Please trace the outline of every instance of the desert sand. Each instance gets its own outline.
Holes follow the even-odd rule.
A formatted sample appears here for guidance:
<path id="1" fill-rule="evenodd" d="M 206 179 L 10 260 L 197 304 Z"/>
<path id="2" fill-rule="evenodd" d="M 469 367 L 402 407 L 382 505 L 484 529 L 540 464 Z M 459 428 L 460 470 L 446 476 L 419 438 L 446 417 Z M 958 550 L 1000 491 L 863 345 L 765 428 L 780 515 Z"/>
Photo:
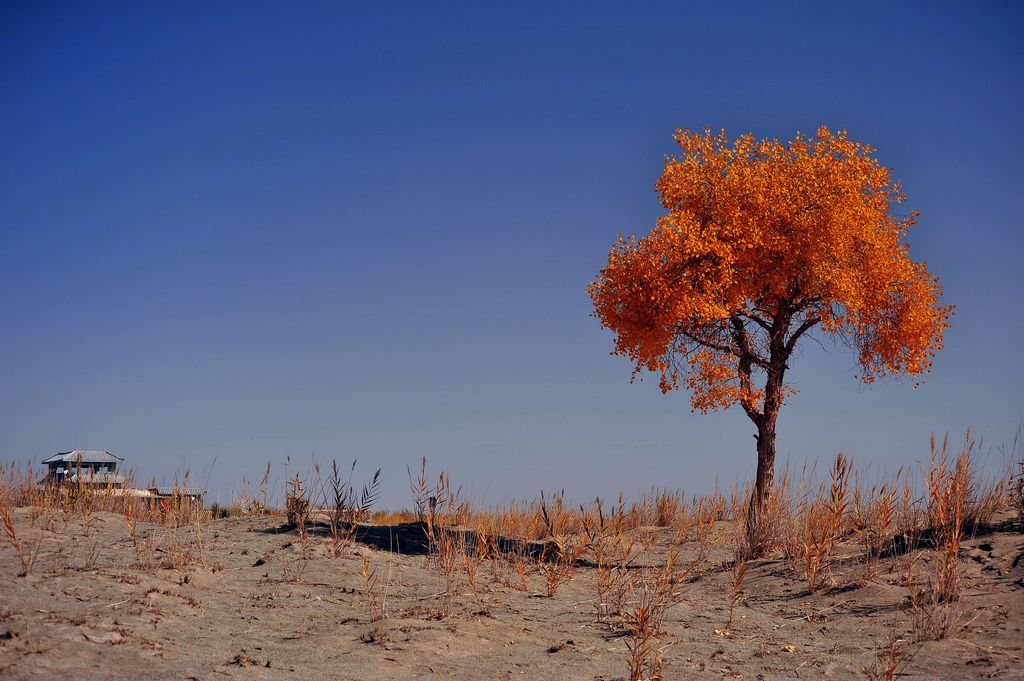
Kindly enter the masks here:
<path id="1" fill-rule="evenodd" d="M 462 574 L 450 590 L 429 556 L 384 550 L 356 541 L 337 551 L 329 538 L 312 533 L 304 540 L 282 526 L 283 516 L 230 517 L 203 524 L 199 537 L 186 536 L 190 529 L 140 524 L 135 549 L 120 515 L 98 512 L 85 528 L 81 518 L 56 519 L 54 531 L 30 526 L 27 508 L 13 514 L 23 543 L 43 535 L 31 574 L 19 577 L 20 562 L 9 546 L 0 547 L 0 679 L 421 679 L 626 679 L 629 638 L 611 621 L 598 615 L 593 567 L 582 561 L 570 579 L 548 598 L 542 576 L 529 574 L 525 592 L 494 577 L 486 560 L 481 566 L 475 595 Z M 908 557 L 896 555 L 878 560 L 875 574 L 863 579 L 854 546 L 840 545 L 826 587 L 813 594 L 781 554 L 750 562 L 730 627 L 727 623 L 733 580 L 731 547 L 719 545 L 676 586 L 679 601 L 669 610 L 657 648 L 663 650 L 665 679 L 865 679 L 880 650 L 893 643 L 904 651 L 899 673 L 913 679 L 1024 678 L 1024 537 L 1009 511 L 998 513 L 990 531 L 962 542 L 964 589 L 956 631 L 942 640 L 916 641 L 907 586 L 902 584 Z M 657 560 L 675 539 L 671 530 L 650 528 L 655 541 L 645 559 Z M 936 557 L 923 550 L 914 568 L 925 574 Z M 376 576 L 375 595 L 367 593 L 363 559 Z M 370 597 L 376 598 L 383 618 L 372 621 Z M 694 556 L 684 544 L 679 560 Z M 715 532 L 727 532 L 729 523 L 719 522 Z"/>

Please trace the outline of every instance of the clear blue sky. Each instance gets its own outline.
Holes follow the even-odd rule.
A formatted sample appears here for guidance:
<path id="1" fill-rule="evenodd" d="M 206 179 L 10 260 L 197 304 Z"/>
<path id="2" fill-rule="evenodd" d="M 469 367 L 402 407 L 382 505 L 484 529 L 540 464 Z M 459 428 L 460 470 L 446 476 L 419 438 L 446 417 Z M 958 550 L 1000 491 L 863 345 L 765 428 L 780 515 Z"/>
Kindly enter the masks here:
<path id="1" fill-rule="evenodd" d="M 203 476 L 217 456 L 208 484 L 223 501 L 243 476 L 257 479 L 267 460 L 360 457 L 363 470 L 384 467 L 386 506 L 408 504 L 405 466 L 425 455 L 479 497 L 494 501 L 563 487 L 578 499 L 665 484 L 694 492 L 753 476 L 753 428 L 741 412 L 694 416 L 685 393 L 662 397 L 654 379 L 631 385 L 628 362 L 608 355 L 612 338 L 593 320 L 585 291 L 618 232 L 644 233 L 660 212 L 652 189 L 676 126 L 784 136 L 826 124 L 876 146 L 923 217 L 911 236 L 912 252 L 940 276 L 958 313 L 930 380 L 916 391 L 909 382 L 863 386 L 854 379 L 854 357 L 843 348 L 808 344 L 790 375 L 801 392 L 780 416 L 779 456 L 800 463 L 845 451 L 857 462 L 888 470 L 926 456 L 929 433 L 975 428 L 993 445 L 1009 440 L 1021 421 L 1024 179 L 1024 11 L 1018 3 L 758 3 L 574 4 L 409 4 L 378 12 L 365 3 L 51 3 L 6 1 L 0 16 L 0 460 L 36 459 L 69 448 L 106 448 L 127 458 L 143 476 L 167 477 L 186 466 Z"/>

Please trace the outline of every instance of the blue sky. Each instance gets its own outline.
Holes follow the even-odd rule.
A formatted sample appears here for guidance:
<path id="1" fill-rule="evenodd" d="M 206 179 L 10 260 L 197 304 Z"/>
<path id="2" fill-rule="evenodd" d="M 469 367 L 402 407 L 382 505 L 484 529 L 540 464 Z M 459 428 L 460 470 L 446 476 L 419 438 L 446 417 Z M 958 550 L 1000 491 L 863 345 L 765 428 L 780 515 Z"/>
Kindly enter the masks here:
<path id="1" fill-rule="evenodd" d="M 928 383 L 858 384 L 848 350 L 808 343 L 790 375 L 800 392 L 779 417 L 779 453 L 797 464 L 846 452 L 859 464 L 887 471 L 926 456 L 929 433 L 982 433 L 991 468 L 1021 422 L 1022 246 L 1024 11 L 1017 3 L 738 4 L 677 2 L 632 9 L 623 4 L 393 4 L 387 11 L 346 3 L 5 3 L 0 14 L 0 459 L 26 461 L 71 448 L 106 448 L 127 458 L 142 477 L 164 478 L 188 466 L 225 502 L 242 477 L 258 478 L 267 461 L 360 458 L 363 471 L 384 467 L 385 506 L 408 504 L 405 467 L 425 455 L 480 499 L 494 501 L 561 488 L 576 499 L 665 485 L 697 492 L 753 476 L 753 428 L 739 410 L 712 416 L 691 415 L 687 394 L 660 395 L 655 379 L 630 385 L 626 360 L 608 356 L 612 340 L 591 316 L 586 290 L 618 232 L 644 233 L 660 212 L 652 189 L 677 126 L 788 137 L 827 124 L 875 146 L 923 217 L 911 235 L 912 253 L 941 277 L 957 315 Z"/>

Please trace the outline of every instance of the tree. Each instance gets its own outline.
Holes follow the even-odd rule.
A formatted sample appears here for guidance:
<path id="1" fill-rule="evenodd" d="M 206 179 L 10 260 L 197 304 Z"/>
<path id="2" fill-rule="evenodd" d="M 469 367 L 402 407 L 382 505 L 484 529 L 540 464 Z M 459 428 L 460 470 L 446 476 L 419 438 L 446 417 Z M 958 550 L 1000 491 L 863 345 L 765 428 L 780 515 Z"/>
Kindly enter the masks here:
<path id="1" fill-rule="evenodd" d="M 788 142 L 744 135 L 732 142 L 722 133 L 678 131 L 674 136 L 683 154 L 668 158 L 655 190 L 666 212 L 642 240 L 618 238 L 603 269 L 588 289 L 601 324 L 615 334 L 614 354 L 625 356 L 634 364 L 633 378 L 644 370 L 660 374 L 660 387 L 666 393 L 682 385 L 690 391 L 693 410 L 705 413 L 740 405 L 756 427 L 757 472 L 746 524 L 748 555 L 759 555 L 767 548 L 756 529 L 773 483 L 777 417 L 784 400 L 795 392 L 784 378 L 798 341 L 814 329 L 856 348 L 860 379 L 868 383 L 885 376 L 923 376 L 929 369 L 954 309 L 940 304 L 941 288 L 924 264 L 911 260 L 905 234 L 920 215 L 915 211 L 899 216 L 893 212 L 905 199 L 900 185 L 873 156 L 875 149 L 821 127 L 813 137 L 800 134 Z"/>

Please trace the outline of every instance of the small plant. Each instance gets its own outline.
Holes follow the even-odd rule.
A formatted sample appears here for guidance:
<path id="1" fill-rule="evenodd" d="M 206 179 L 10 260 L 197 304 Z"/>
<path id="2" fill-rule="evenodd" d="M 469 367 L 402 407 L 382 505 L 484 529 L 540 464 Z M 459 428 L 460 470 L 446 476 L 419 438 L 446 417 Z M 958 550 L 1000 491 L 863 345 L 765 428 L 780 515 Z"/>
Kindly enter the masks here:
<path id="1" fill-rule="evenodd" d="M 959 599 L 961 592 L 961 570 L 958 557 L 963 531 L 965 503 L 970 482 L 969 453 L 960 453 L 952 470 L 947 463 L 947 440 L 943 441 L 941 448 L 936 448 L 934 437 L 931 442 L 932 455 L 928 481 L 929 501 L 929 516 L 935 537 L 935 545 L 941 556 L 934 589 L 935 597 L 940 601 L 954 601 Z"/>
<path id="2" fill-rule="evenodd" d="M 905 641 L 897 637 L 893 632 L 884 646 L 879 647 L 876 653 L 876 662 L 870 667 L 863 668 L 864 674 L 871 681 L 892 681 L 901 675 L 914 656 L 908 649 Z"/>
<path id="3" fill-rule="evenodd" d="M 162 555 L 160 566 L 170 569 L 180 569 L 192 565 L 206 565 L 217 568 L 209 561 L 204 528 L 209 521 L 209 516 L 197 498 L 189 493 L 189 484 L 190 472 L 186 470 L 180 480 L 175 476 L 172 495 L 162 507 L 159 512 L 160 521 L 164 526 L 160 540 L 160 546 L 145 547 Z"/>
<path id="4" fill-rule="evenodd" d="M 95 493 L 90 485 L 83 483 L 81 477 L 81 469 L 79 469 L 76 482 L 72 483 L 73 496 L 75 505 L 81 516 L 86 536 L 91 536 L 93 530 Z M 79 466 L 81 462 L 81 457 L 79 457 Z"/>
<path id="5" fill-rule="evenodd" d="M 18 536 L 14 525 L 13 514 L 14 503 L 7 489 L 0 486 L 0 524 L 2 524 L 7 541 L 17 554 L 21 565 L 21 570 L 18 576 L 25 576 L 31 573 L 41 543 L 42 535 L 37 535 L 35 541 L 28 545 L 24 544 Z M 3 484 L 3 468 L 0 466 L 0 484 Z"/>
<path id="6" fill-rule="evenodd" d="M 209 508 L 211 520 L 223 519 L 228 518 L 231 513 L 230 508 L 222 506 L 219 503 L 215 502 Z"/>
<path id="7" fill-rule="evenodd" d="M 238 506 L 245 515 L 253 515 L 258 516 L 270 513 L 269 498 L 270 478 L 272 467 L 272 463 L 268 461 L 265 471 L 260 483 L 259 492 L 257 496 L 252 496 L 249 491 L 248 481 L 243 480 L 243 485 L 238 500 Z"/>
<path id="8" fill-rule="evenodd" d="M 282 581 L 292 584 L 301 584 L 308 564 L 308 554 L 305 544 L 299 545 L 297 554 L 288 550 L 293 548 L 294 544 L 288 542 L 282 548 L 281 561 L 282 577 Z"/>
<path id="9" fill-rule="evenodd" d="M 921 642 L 945 639 L 959 629 L 960 615 L 959 603 L 944 603 L 931 578 L 919 583 L 915 576 L 914 569 L 922 555 L 919 551 L 912 551 L 907 562 L 906 582 L 909 593 L 913 631 L 916 641 Z"/>
<path id="10" fill-rule="evenodd" d="M 918 642 L 945 639 L 958 631 L 962 620 L 960 604 L 956 602 L 952 603 L 942 601 L 938 590 L 930 583 L 923 589 L 918 589 L 914 586 L 911 587 L 911 612 L 914 635 Z"/>
<path id="11" fill-rule="evenodd" d="M 707 506 L 702 499 L 692 513 L 690 521 L 690 531 L 692 535 L 692 540 L 697 547 L 697 551 L 690 564 L 690 569 L 695 569 L 706 563 L 714 538 L 714 527 L 717 516 L 715 510 Z"/>
<path id="12" fill-rule="evenodd" d="M 545 579 L 547 597 L 553 597 L 560 585 L 570 580 L 575 572 L 578 559 L 587 549 L 586 542 L 575 541 L 546 542 L 539 561 L 540 570 Z"/>
<path id="13" fill-rule="evenodd" d="M 995 502 L 994 506 L 1006 504 L 1012 509 L 1016 511 L 1018 529 L 1024 533 L 1024 420 L 1018 426 L 1012 442 L 1008 450 L 1004 449 L 1004 453 L 1007 463 L 1006 478 L 1002 486 L 1002 498 Z"/>
<path id="14" fill-rule="evenodd" d="M 731 629 L 733 621 L 734 609 L 736 604 L 743 592 L 743 584 L 747 571 L 748 567 L 746 563 L 741 561 L 736 561 L 733 568 L 733 583 L 729 598 L 729 614 L 726 629 Z"/>
<path id="15" fill-rule="evenodd" d="M 1010 491 L 1010 500 L 1017 513 L 1018 519 L 1018 523 L 1024 530 L 1024 461 L 1017 462 L 1018 472 L 1011 482 Z"/>
<path id="16" fill-rule="evenodd" d="M 427 460 L 425 456 L 421 460 L 421 465 L 419 473 L 415 481 L 412 476 L 411 469 L 407 468 L 415 508 L 418 520 L 424 523 L 427 519 L 428 511 L 432 505 L 429 499 L 434 498 L 428 486 L 426 475 L 426 468 Z"/>
<path id="17" fill-rule="evenodd" d="M 803 531 L 800 537 L 796 539 L 797 545 L 796 554 L 798 555 L 809 593 L 815 593 L 822 584 L 826 567 L 826 561 L 832 544 L 832 531 L 828 521 L 829 516 L 826 510 L 818 503 L 812 501 L 802 513 L 803 521 L 802 525 Z"/>
<path id="18" fill-rule="evenodd" d="M 286 494 L 286 505 L 287 521 L 289 526 L 297 529 L 301 540 L 306 540 L 306 526 L 309 518 L 310 506 L 304 487 L 304 482 L 298 472 L 293 477 L 289 479 Z"/>
<path id="19" fill-rule="evenodd" d="M 380 588 L 376 567 L 371 566 L 370 559 L 364 554 L 361 565 L 361 572 L 364 582 L 364 593 L 370 614 L 370 621 L 375 622 L 384 619 L 386 615 L 386 591 Z"/>
<path id="20" fill-rule="evenodd" d="M 56 532 L 56 516 L 60 512 L 59 491 L 54 485 L 48 484 L 36 489 L 32 497 L 32 508 L 31 515 L 33 526 L 37 519 L 42 518 L 42 529 Z"/>
<path id="21" fill-rule="evenodd" d="M 351 483 L 358 460 L 353 461 L 346 477 L 342 475 L 336 460 L 332 460 L 330 472 L 324 492 L 326 504 L 328 508 L 328 524 L 335 552 L 340 553 L 341 549 L 349 543 L 354 535 L 358 522 L 362 521 L 368 516 L 373 505 L 379 497 L 381 468 L 377 470 L 370 481 L 364 484 L 359 494 Z"/>
<path id="22" fill-rule="evenodd" d="M 135 499 L 130 494 L 124 493 L 121 498 L 122 503 L 121 505 L 122 515 L 129 533 L 133 548 L 138 554 L 139 544 L 137 534 L 137 512 Z"/>
<path id="23" fill-rule="evenodd" d="M 633 583 L 630 570 L 638 555 L 635 543 L 625 532 L 625 516 L 622 495 L 613 511 L 610 521 L 606 520 L 600 498 L 595 503 L 595 509 L 587 523 L 590 544 L 595 562 L 596 588 L 596 608 L 599 619 L 620 614 L 632 593 Z"/>
<path id="24" fill-rule="evenodd" d="M 679 601 L 679 594 L 674 589 L 685 578 L 687 573 L 676 570 L 677 557 L 674 551 L 669 553 L 665 565 L 660 569 L 643 569 L 633 578 L 632 591 L 635 597 L 621 613 L 620 618 L 629 638 L 626 644 L 629 655 L 627 661 L 630 681 L 661 681 L 663 677 L 663 659 L 665 648 L 657 645 L 664 635 L 664 621 L 669 609 Z"/>
<path id="25" fill-rule="evenodd" d="M 575 571 L 577 562 L 590 545 L 585 536 L 575 533 L 571 535 L 567 534 L 568 522 L 563 493 L 557 494 L 550 505 L 542 492 L 540 506 L 542 517 L 547 531 L 539 563 L 541 571 L 545 578 L 547 597 L 553 597 L 561 584 L 571 579 Z"/>
<path id="26" fill-rule="evenodd" d="M 596 598 L 595 607 L 600 620 L 607 614 L 607 604 L 611 583 L 611 573 L 612 567 L 609 552 L 609 547 L 611 543 L 609 527 L 604 515 L 602 502 L 599 497 L 594 503 L 591 510 L 586 514 L 584 521 L 584 528 L 588 535 L 595 563 L 596 589 Z"/>
<path id="27" fill-rule="evenodd" d="M 460 500 L 462 487 L 454 488 L 448 475 L 442 470 L 431 495 L 426 499 L 426 509 L 417 508 L 417 512 L 425 512 L 425 531 L 432 563 L 438 568 L 444 580 L 444 589 L 439 595 L 444 599 L 439 611 L 443 615 L 448 613 L 451 608 L 451 602 L 458 580 L 458 571 L 466 551 L 466 533 L 462 530 L 454 529 L 468 522 L 469 512 L 469 504 Z"/>
<path id="28" fill-rule="evenodd" d="M 858 484 L 854 494 L 852 521 L 852 530 L 857 537 L 863 550 L 862 573 L 860 577 L 862 584 L 873 578 L 878 568 L 878 562 L 884 551 L 892 547 L 893 543 L 892 531 L 896 509 L 896 500 L 897 482 L 902 473 L 902 468 L 895 476 L 894 480 L 879 487 L 873 486 L 867 494 L 867 501 Z"/>
<path id="29" fill-rule="evenodd" d="M 242 514 L 251 515 L 253 509 L 252 498 L 249 489 L 249 483 L 247 479 L 243 477 L 241 488 L 235 499 L 235 506 L 240 510 Z"/>
<path id="30" fill-rule="evenodd" d="M 513 559 L 513 567 L 519 579 L 517 587 L 520 590 L 525 592 L 529 590 L 527 578 L 528 576 L 528 567 L 525 558 L 521 554 L 516 554 Z"/>
<path id="31" fill-rule="evenodd" d="M 808 585 L 808 592 L 813 593 L 822 586 L 827 575 L 829 561 L 837 539 L 843 530 L 846 513 L 848 507 L 847 494 L 849 478 L 849 463 L 843 454 L 839 453 L 830 472 L 830 485 L 827 499 L 823 500 L 813 498 L 805 504 L 800 514 L 802 521 L 800 534 L 791 540 L 793 546 L 790 553 L 798 558 Z"/>
<path id="32" fill-rule="evenodd" d="M 444 594 L 446 598 L 450 597 L 455 588 L 457 581 L 457 571 L 462 562 L 461 558 L 464 554 L 464 535 L 453 531 L 446 527 L 435 528 L 432 544 L 432 555 L 434 564 L 440 570 L 445 582 L 445 589 Z"/>
<path id="33" fill-rule="evenodd" d="M 792 515 L 788 498 L 788 471 L 784 471 L 783 475 L 775 481 L 772 488 L 761 502 L 753 508 L 748 504 L 739 504 L 740 512 L 736 517 L 745 530 L 740 539 L 738 557 L 743 560 L 761 557 L 771 550 L 781 546 L 789 553 L 793 545 L 787 539 L 792 536 Z"/>
<path id="34" fill-rule="evenodd" d="M 854 527 L 866 554 L 870 558 L 876 558 L 881 555 L 891 542 L 892 530 L 896 508 L 896 483 L 902 472 L 901 468 L 891 484 L 884 484 L 876 491 L 873 487 L 871 491 L 872 501 L 865 505 L 854 503 Z"/>
<path id="35" fill-rule="evenodd" d="M 468 583 L 474 595 L 478 595 L 478 590 L 476 578 L 480 567 L 484 560 L 492 553 L 493 541 L 485 529 L 478 529 L 475 540 L 472 544 L 472 550 L 464 550 L 462 557 L 465 568 Z"/>
<path id="36" fill-rule="evenodd" d="M 830 523 L 833 534 L 833 540 L 841 533 L 848 505 L 848 490 L 850 466 L 845 456 L 839 451 L 830 473 L 830 510 L 831 514 Z"/>

